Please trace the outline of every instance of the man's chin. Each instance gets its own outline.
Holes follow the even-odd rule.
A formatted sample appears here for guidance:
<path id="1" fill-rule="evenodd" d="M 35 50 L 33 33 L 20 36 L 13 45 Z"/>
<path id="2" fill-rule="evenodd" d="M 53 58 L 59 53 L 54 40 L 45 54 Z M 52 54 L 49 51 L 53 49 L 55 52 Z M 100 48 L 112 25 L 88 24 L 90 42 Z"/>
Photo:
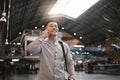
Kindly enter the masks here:
<path id="1" fill-rule="evenodd" d="M 56 36 L 57 36 L 57 33 L 54 33 L 52 34 L 49 35 Z"/>

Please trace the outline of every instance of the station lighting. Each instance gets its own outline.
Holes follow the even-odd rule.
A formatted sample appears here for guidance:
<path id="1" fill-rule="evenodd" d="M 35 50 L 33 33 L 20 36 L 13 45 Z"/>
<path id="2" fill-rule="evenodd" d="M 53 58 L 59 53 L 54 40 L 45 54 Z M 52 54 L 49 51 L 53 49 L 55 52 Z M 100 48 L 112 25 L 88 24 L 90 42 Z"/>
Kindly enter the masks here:
<path id="1" fill-rule="evenodd" d="M 108 32 L 113 33 L 114 33 L 112 30 L 108 29 L 107 30 Z"/>
<path id="2" fill-rule="evenodd" d="M 99 48 L 103 46 L 101 45 L 96 46 Z"/>
<path id="3" fill-rule="evenodd" d="M 14 45 L 16 45 L 15 41 L 13 44 Z"/>
<path id="4" fill-rule="evenodd" d="M 8 41 L 8 39 L 6 39 L 5 43 L 6 45 L 9 44 Z"/>
<path id="5" fill-rule="evenodd" d="M 61 14 L 69 16 L 73 18 L 76 18 L 82 14 L 93 5 L 100 0 L 57 0 L 57 2 L 56 3 L 48 14 Z"/>
<path id="6" fill-rule="evenodd" d="M 76 50 L 76 54 L 79 54 L 78 50 L 77 52 Z"/>
<path id="7" fill-rule="evenodd" d="M 62 27 L 62 30 L 64 30 L 64 27 Z"/>
<path id="8" fill-rule="evenodd" d="M 18 62 L 20 60 L 18 59 L 12 59 L 13 62 Z"/>
<path id="9" fill-rule="evenodd" d="M 76 35 L 76 33 L 73 34 Z"/>
<path id="10" fill-rule="evenodd" d="M 82 60 L 78 60 L 78 61 L 76 62 L 80 64 L 84 62 Z"/>
<path id="11" fill-rule="evenodd" d="M 5 59 L 0 59 L 0 62 L 3 62 L 4 60 Z"/>
<path id="12" fill-rule="evenodd" d="M 18 42 L 18 43 L 15 44 L 20 45 L 22 44 Z"/>
<path id="13" fill-rule="evenodd" d="M 0 21 L 7 22 L 7 19 L 4 17 L 6 17 L 6 13 L 4 11 L 2 14 L 2 18 L 1 16 Z"/>
<path id="14" fill-rule="evenodd" d="M 38 27 L 35 27 L 36 30 Z"/>
<path id="15" fill-rule="evenodd" d="M 2 14 L 2 18 L 1 16 L 0 21 L 7 22 L 6 15 L 6 11 L 5 13 L 6 9 L 5 11 L 6 7 L 6 0 L 4 0 L 4 6 Z"/>
<path id="16" fill-rule="evenodd" d="M 112 46 L 117 48 L 120 49 L 120 46 L 116 44 L 111 44 Z"/>
<path id="17" fill-rule="evenodd" d="M 20 31 L 19 34 L 22 34 Z"/>
<path id="18" fill-rule="evenodd" d="M 86 46 L 82 45 L 74 45 L 74 47 L 79 47 L 84 48 Z"/>
<path id="19" fill-rule="evenodd" d="M 81 51 L 82 51 L 82 48 L 78 49 Z"/>
<path id="20" fill-rule="evenodd" d="M 13 65 L 15 63 L 11 61 L 10 64 Z"/>
<path id="21" fill-rule="evenodd" d="M 82 39 L 81 35 L 79 38 Z"/>
<path id="22" fill-rule="evenodd" d="M 111 21 L 107 18 L 105 16 L 104 18 L 103 16 L 104 20 L 105 20 L 109 22 Z"/>
<path id="23" fill-rule="evenodd" d="M 42 28 L 46 27 L 44 26 L 46 25 L 42 25 Z"/>

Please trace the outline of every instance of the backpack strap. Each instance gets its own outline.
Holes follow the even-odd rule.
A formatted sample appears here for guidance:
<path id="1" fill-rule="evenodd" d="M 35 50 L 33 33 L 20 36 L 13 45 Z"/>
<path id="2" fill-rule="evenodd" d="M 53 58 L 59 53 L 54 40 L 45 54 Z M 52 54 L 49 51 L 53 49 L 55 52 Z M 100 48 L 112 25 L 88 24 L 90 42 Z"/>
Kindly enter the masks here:
<path id="1" fill-rule="evenodd" d="M 66 55 L 65 54 L 65 50 L 63 44 L 63 42 L 62 41 L 58 41 L 61 45 L 63 51 L 63 55 L 65 62 L 66 71 L 68 72 L 67 63 Z"/>

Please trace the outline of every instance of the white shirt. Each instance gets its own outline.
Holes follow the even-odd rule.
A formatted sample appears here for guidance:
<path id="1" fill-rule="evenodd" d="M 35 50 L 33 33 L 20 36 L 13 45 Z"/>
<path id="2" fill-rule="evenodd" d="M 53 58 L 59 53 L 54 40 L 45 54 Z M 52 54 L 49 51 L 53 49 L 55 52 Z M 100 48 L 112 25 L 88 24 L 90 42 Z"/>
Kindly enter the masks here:
<path id="1" fill-rule="evenodd" d="M 65 80 L 65 60 L 64 60 L 62 48 L 59 42 L 57 41 L 59 40 L 53 41 L 48 40 L 50 39 L 44 40 L 43 37 L 41 37 L 41 38 L 35 41 L 31 42 L 28 46 L 27 50 L 29 51 L 27 52 L 34 53 L 40 53 L 40 69 L 39 76 L 39 80 Z M 67 44 L 63 42 L 64 47 L 67 60 L 68 72 L 73 78 L 74 76 L 74 65 L 71 53 L 70 52 L 69 48 Z"/>

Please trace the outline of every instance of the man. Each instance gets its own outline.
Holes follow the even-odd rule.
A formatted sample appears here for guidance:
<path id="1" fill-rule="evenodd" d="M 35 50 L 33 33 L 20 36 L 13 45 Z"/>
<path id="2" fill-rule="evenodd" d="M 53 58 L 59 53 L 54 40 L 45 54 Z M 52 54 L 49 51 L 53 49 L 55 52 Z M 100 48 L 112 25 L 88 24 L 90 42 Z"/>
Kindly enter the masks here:
<path id="1" fill-rule="evenodd" d="M 27 50 L 29 51 L 27 52 L 34 53 L 40 53 L 40 65 L 39 80 L 65 80 L 65 61 L 63 55 L 63 51 L 60 43 L 59 42 L 58 37 L 57 39 L 58 29 L 59 31 L 57 22 L 53 20 L 49 20 L 46 24 L 45 26 L 45 30 L 42 33 L 39 39 L 34 41 L 29 44 Z M 70 79 L 68 80 L 73 80 L 74 74 L 74 65 L 71 53 L 70 52 L 69 48 L 67 44 L 63 42 L 64 47 L 66 56 L 68 69 L 68 73 L 70 74 Z"/>

